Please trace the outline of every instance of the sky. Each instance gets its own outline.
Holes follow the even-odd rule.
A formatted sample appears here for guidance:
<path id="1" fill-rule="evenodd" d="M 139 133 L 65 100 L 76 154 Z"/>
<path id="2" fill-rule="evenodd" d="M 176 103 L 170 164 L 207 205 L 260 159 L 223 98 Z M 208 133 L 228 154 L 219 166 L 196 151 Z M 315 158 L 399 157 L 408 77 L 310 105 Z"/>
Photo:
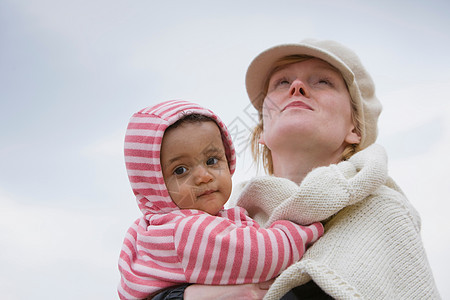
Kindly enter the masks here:
<path id="1" fill-rule="evenodd" d="M 259 52 L 278 44 L 296 42 L 306 38 L 331 39 L 341 42 L 356 51 L 376 83 L 377 94 L 384 107 L 380 118 L 378 143 L 385 147 L 389 156 L 389 173 L 401 187 L 421 216 L 423 241 L 442 299 L 450 298 L 450 287 L 447 282 L 450 265 L 450 220 L 445 213 L 450 209 L 448 176 L 450 145 L 450 17 L 450 2 L 443 0 L 358 1 L 304 0 L 256 1 L 188 1 L 44 0 L 38 1 L 0 0 L 0 167 L 0 289 L 3 299 L 67 299 L 117 299 L 116 288 L 119 277 L 117 262 L 123 238 L 128 227 L 140 215 L 127 178 L 123 157 L 123 139 L 129 118 L 136 111 L 164 100 L 179 99 L 194 101 L 215 111 L 236 135 L 238 167 L 234 179 L 235 183 L 257 175 L 242 134 L 254 125 L 254 113 L 247 99 L 244 80 L 248 64 Z"/>

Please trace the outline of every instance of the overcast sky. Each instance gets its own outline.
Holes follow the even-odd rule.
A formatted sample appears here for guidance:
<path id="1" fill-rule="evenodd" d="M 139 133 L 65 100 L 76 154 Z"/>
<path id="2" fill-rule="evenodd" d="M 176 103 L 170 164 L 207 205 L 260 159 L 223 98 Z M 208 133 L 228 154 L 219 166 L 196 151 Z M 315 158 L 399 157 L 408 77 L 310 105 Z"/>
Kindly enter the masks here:
<path id="1" fill-rule="evenodd" d="M 44 0 L 38 1 L 0 0 L 0 209 L 0 288 L 3 299 L 107 299 L 115 299 L 118 279 L 117 260 L 124 235 L 130 224 L 140 215 L 127 178 L 122 155 L 124 133 L 130 116 L 136 111 L 164 100 L 183 99 L 197 102 L 214 110 L 234 129 L 244 131 L 253 125 L 252 112 L 245 91 L 244 78 L 247 65 L 261 51 L 276 44 L 294 42 L 307 38 L 333 39 L 345 44 L 357 52 L 376 82 L 378 95 L 384 106 L 379 125 L 379 143 L 386 147 L 390 158 L 390 173 L 422 216 L 422 236 L 442 298 L 450 298 L 448 271 L 450 267 L 450 221 L 446 213 L 450 208 L 449 159 L 450 147 L 450 1 L 416 1 L 332 1 L 188 1 Z M 237 143 L 239 165 L 234 181 L 238 182 L 256 175 L 241 139 Z"/>

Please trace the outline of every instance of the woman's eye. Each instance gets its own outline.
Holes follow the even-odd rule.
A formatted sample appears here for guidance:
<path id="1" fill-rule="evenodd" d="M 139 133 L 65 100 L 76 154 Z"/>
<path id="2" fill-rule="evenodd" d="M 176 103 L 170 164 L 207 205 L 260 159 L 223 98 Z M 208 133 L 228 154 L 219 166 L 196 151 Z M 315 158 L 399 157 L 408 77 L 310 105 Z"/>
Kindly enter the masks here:
<path id="1" fill-rule="evenodd" d="M 289 80 L 285 78 L 281 78 L 281 79 L 277 81 L 276 86 L 289 85 L 290 85 L 290 81 Z"/>
<path id="2" fill-rule="evenodd" d="M 318 82 L 320 84 L 326 85 L 333 86 L 332 82 L 328 79 L 324 78 L 323 79 L 319 79 Z"/>
<path id="3" fill-rule="evenodd" d="M 179 166 L 181 167 L 178 167 L 172 172 L 176 175 L 181 175 L 185 173 L 186 171 L 187 173 L 187 168 L 185 167 Z"/>
<path id="4" fill-rule="evenodd" d="M 207 165 L 213 165 L 217 164 L 219 160 L 217 158 L 213 157 L 209 158 L 208 158 L 206 162 Z"/>

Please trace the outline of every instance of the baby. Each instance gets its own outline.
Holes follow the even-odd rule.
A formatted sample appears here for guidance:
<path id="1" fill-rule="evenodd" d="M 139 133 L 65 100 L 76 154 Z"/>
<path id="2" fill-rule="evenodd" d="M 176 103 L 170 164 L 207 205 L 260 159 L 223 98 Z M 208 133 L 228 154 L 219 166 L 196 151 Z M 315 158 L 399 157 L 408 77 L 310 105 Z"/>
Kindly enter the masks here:
<path id="1" fill-rule="evenodd" d="M 222 209 L 231 194 L 232 184 L 231 177 L 235 169 L 235 153 L 230 134 L 222 121 L 212 111 L 186 101 L 167 101 L 142 110 L 132 116 L 125 136 L 125 161 L 132 188 L 143 216 L 136 220 L 126 234 L 120 255 L 119 266 L 121 277 L 118 292 L 121 299 L 141 299 L 153 296 L 163 289 L 185 283 L 224 285 L 262 282 L 274 278 L 290 265 L 301 258 L 307 246 L 317 240 L 324 233 L 321 223 L 303 226 L 284 220 L 276 221 L 267 228 L 262 228 L 250 218 L 245 210 L 239 207 Z"/>

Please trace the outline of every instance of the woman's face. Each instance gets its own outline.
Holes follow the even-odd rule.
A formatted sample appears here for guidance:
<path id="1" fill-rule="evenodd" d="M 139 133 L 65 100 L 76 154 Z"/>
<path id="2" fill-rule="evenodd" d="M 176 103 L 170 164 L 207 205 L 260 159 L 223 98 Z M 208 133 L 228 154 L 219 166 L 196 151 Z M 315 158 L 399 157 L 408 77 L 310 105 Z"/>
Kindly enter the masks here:
<path id="1" fill-rule="evenodd" d="M 349 144 L 356 144 L 360 142 L 360 137 L 356 132 L 351 116 L 351 98 L 340 72 L 326 62 L 315 58 L 288 65 L 277 71 L 270 77 L 267 95 L 263 104 L 263 121 L 264 127 L 260 142 L 266 145 L 272 152 L 293 149 L 306 148 L 312 151 L 325 151 L 331 155 L 342 154 L 344 148 Z"/>

